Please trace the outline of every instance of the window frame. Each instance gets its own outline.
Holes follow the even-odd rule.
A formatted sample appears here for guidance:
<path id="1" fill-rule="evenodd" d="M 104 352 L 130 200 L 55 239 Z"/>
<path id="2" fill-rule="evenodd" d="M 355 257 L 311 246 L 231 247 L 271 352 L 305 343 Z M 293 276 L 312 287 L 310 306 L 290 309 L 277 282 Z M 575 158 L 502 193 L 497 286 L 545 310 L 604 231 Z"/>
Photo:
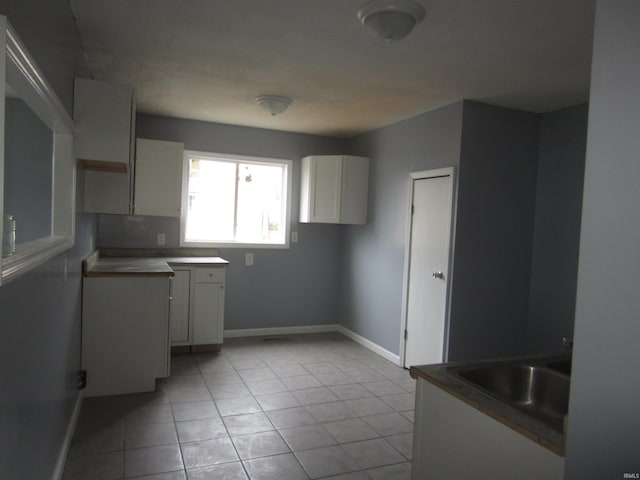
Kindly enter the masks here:
<path id="1" fill-rule="evenodd" d="M 290 249 L 291 215 L 291 211 L 293 168 L 293 161 L 283 159 L 232 154 L 225 154 L 191 150 L 185 150 L 183 156 L 183 164 L 182 187 L 180 221 L 180 246 L 186 247 L 225 248 L 278 249 Z M 191 157 L 239 163 L 251 163 L 261 165 L 271 165 L 286 166 L 286 186 L 284 190 L 286 195 L 285 204 L 285 230 L 284 243 L 252 243 L 230 242 L 201 242 L 187 241 L 185 237 L 186 233 L 186 222 L 188 211 L 190 161 Z"/>

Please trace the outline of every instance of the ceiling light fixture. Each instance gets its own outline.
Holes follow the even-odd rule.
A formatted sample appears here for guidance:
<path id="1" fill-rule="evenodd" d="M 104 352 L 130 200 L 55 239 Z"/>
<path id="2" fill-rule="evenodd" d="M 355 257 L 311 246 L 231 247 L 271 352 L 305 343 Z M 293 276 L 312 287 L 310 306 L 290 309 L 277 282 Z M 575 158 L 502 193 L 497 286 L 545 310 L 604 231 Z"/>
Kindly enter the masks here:
<path id="1" fill-rule="evenodd" d="M 281 96 L 273 95 L 261 95 L 263 96 L 258 96 L 255 100 L 261 108 L 272 116 L 278 115 L 284 112 L 293 102 L 291 98 Z"/>
<path id="2" fill-rule="evenodd" d="M 367 29 L 374 35 L 382 39 L 387 43 L 391 43 L 407 36 L 423 19 L 425 15 L 425 10 L 420 4 L 412 0 L 371 0 L 363 5 L 357 12 L 358 18 Z"/>

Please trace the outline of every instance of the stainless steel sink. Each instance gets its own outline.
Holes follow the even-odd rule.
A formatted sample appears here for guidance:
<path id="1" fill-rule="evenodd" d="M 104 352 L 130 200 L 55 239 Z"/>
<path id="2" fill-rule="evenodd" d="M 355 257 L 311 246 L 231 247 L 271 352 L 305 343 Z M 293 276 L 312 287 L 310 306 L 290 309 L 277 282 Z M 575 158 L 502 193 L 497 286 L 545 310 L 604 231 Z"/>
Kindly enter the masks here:
<path id="1" fill-rule="evenodd" d="M 563 432 L 563 419 L 568 410 L 570 376 L 550 368 L 548 363 L 530 364 L 504 362 L 486 365 L 464 366 L 451 366 L 448 371 L 462 379 L 508 405 L 521 411 L 560 432 Z M 567 366 L 559 365 L 561 369 Z"/>
<path id="2" fill-rule="evenodd" d="M 565 359 L 550 362 L 546 365 L 551 369 L 567 375 L 571 375 L 571 359 Z"/>

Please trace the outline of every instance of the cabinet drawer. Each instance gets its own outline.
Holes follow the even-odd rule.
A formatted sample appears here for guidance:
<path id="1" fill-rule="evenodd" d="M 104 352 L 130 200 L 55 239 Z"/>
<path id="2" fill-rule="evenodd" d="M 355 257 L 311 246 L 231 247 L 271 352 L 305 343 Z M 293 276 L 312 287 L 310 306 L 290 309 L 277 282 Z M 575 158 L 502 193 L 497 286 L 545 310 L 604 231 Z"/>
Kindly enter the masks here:
<path id="1" fill-rule="evenodd" d="M 195 271 L 195 283 L 219 283 L 225 281 L 225 271 L 224 267 L 215 267 L 213 268 L 197 268 Z"/>

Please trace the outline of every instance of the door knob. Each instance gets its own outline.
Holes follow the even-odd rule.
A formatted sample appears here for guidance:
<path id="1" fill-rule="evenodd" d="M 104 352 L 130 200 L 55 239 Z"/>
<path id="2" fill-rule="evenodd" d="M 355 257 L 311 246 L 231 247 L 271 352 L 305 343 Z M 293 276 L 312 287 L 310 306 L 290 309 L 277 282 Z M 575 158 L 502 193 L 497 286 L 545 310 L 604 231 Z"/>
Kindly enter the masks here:
<path id="1" fill-rule="evenodd" d="M 444 275 L 442 271 L 437 271 L 432 274 L 433 278 L 438 279 L 444 279 Z"/>

